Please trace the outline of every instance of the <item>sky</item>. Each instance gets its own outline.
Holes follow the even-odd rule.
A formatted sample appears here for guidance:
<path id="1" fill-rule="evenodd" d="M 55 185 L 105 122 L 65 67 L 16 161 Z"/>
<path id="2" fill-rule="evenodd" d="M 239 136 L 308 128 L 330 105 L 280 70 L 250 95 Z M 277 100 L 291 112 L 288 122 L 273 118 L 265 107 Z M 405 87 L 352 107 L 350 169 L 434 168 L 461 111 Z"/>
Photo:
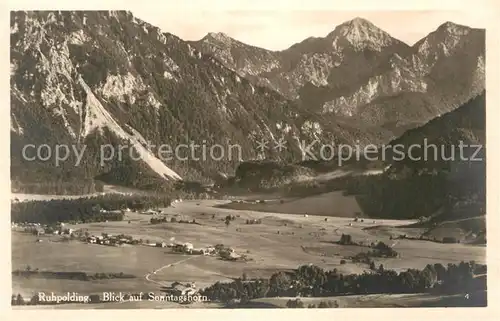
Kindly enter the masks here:
<path id="1" fill-rule="evenodd" d="M 356 17 L 365 18 L 394 37 L 411 45 L 427 35 L 443 23 L 447 21 L 478 28 L 496 29 L 500 5 L 497 0 L 415 0 L 411 1 L 399 0 L 234 0 L 139 0 L 87 0 L 83 2 L 61 1 L 57 3 L 57 10 L 127 10 L 132 12 L 136 17 L 175 35 L 185 40 L 199 40 L 209 32 L 223 32 L 236 39 L 251 45 L 274 50 L 284 49 L 311 36 L 324 37 L 338 25 Z M 5 0 L 9 8 L 19 10 L 54 10 L 55 0 Z"/>
<path id="2" fill-rule="evenodd" d="M 165 32 L 169 32 L 185 40 L 199 40 L 209 32 L 222 32 L 238 40 L 248 44 L 272 50 L 279 50 L 284 49 L 311 36 L 324 37 L 339 24 L 357 17 L 365 18 L 394 37 L 410 45 L 416 42 L 434 30 L 444 22 L 448 21 L 477 28 L 486 28 L 484 13 L 477 11 L 408 10 L 404 11 L 362 11 L 288 10 L 194 10 L 190 8 L 178 8 L 174 10 L 155 9 L 147 8 L 135 8 L 131 11 L 136 17 L 158 27 Z"/>

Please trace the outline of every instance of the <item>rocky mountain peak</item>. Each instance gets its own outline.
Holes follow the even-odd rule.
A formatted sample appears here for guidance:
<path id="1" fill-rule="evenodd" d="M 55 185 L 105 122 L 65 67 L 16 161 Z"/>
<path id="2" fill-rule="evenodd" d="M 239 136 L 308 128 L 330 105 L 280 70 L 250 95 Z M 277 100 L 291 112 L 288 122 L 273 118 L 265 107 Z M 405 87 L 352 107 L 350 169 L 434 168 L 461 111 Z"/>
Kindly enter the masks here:
<path id="1" fill-rule="evenodd" d="M 326 38 L 330 39 L 334 48 L 344 45 L 349 45 L 358 50 L 366 48 L 378 51 L 382 50 L 382 48 L 389 46 L 395 43 L 395 40 L 386 32 L 382 30 L 369 21 L 363 18 L 358 17 L 338 25 Z"/>
<path id="2" fill-rule="evenodd" d="M 345 28 L 358 29 L 378 29 L 375 25 L 366 19 L 360 17 L 356 17 L 339 25 L 339 27 Z"/>
<path id="3" fill-rule="evenodd" d="M 447 21 L 438 27 L 437 31 L 439 32 L 443 32 L 454 35 L 465 35 L 469 33 L 471 29 L 471 28 L 466 26 Z"/>
<path id="4" fill-rule="evenodd" d="M 226 45 L 230 45 L 233 41 L 233 39 L 226 34 L 222 32 L 209 32 L 202 40 L 206 42 L 211 42 L 216 41 L 214 42 L 222 43 Z"/>
<path id="5" fill-rule="evenodd" d="M 484 43 L 484 30 L 475 29 L 448 21 L 442 24 L 434 31 L 414 45 L 420 54 L 426 54 L 438 52 L 449 56 L 452 52 L 465 45 L 474 43 L 479 40 L 478 46 L 482 45 L 479 43 Z"/>

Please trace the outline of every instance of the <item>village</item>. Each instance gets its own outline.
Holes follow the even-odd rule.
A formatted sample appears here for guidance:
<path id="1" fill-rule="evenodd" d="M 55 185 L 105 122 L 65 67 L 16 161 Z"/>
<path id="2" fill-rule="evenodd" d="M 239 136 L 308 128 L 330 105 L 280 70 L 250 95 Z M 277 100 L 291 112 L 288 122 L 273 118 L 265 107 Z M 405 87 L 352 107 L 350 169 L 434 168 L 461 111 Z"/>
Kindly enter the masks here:
<path id="1" fill-rule="evenodd" d="M 181 242 L 177 241 L 172 237 L 169 242 L 163 241 L 151 241 L 147 239 L 135 238 L 133 236 L 124 234 L 114 234 L 103 232 L 99 235 L 90 234 L 86 228 L 77 229 L 68 227 L 65 223 L 59 223 L 52 225 L 37 223 L 27 223 L 12 223 L 11 226 L 12 231 L 32 234 L 38 237 L 35 242 L 42 243 L 44 240 L 53 241 L 49 236 L 59 236 L 58 241 L 79 241 L 87 244 L 107 246 L 143 246 L 163 248 L 169 248 L 171 253 L 190 255 L 201 255 L 218 257 L 223 260 L 232 261 L 246 261 L 251 260 L 244 254 L 237 254 L 234 249 L 221 244 L 211 246 L 195 247 L 191 242 Z M 161 219 L 153 217 L 149 224 L 157 224 L 157 221 L 162 222 L 167 222 L 166 218 Z M 162 211 L 152 210 L 146 210 L 143 214 L 148 214 L 153 213 L 158 214 Z M 169 222 L 184 223 L 182 220 L 176 221 L 174 216 Z M 194 223 L 193 221 L 186 221 L 185 223 Z"/>

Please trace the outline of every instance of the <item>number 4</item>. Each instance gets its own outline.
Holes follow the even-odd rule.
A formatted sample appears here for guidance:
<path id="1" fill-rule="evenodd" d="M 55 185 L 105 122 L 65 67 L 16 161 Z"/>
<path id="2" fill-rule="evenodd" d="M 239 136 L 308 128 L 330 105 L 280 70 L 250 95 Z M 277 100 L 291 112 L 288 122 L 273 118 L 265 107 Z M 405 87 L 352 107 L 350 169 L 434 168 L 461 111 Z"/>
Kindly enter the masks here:
<path id="1" fill-rule="evenodd" d="M 466 294 L 465 295 L 465 299 L 469 299 L 470 297 L 468 293 Z"/>

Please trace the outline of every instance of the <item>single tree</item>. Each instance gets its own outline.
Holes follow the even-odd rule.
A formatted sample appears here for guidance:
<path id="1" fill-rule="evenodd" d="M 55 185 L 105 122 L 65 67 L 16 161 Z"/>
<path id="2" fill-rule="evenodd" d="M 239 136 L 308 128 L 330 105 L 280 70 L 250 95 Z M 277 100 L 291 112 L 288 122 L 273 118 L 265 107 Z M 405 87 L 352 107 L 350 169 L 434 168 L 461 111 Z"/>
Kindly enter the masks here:
<path id="1" fill-rule="evenodd" d="M 32 305 L 38 305 L 40 301 L 39 298 L 38 294 L 34 294 L 32 298 L 31 299 L 29 304 Z"/>
<path id="2" fill-rule="evenodd" d="M 17 297 L 16 301 L 16 305 L 24 305 L 25 303 L 24 299 L 21 294 L 18 294 Z"/>
<path id="3" fill-rule="evenodd" d="M 318 308 L 328 308 L 328 306 L 326 302 L 325 301 L 321 301 L 318 306 Z"/>

